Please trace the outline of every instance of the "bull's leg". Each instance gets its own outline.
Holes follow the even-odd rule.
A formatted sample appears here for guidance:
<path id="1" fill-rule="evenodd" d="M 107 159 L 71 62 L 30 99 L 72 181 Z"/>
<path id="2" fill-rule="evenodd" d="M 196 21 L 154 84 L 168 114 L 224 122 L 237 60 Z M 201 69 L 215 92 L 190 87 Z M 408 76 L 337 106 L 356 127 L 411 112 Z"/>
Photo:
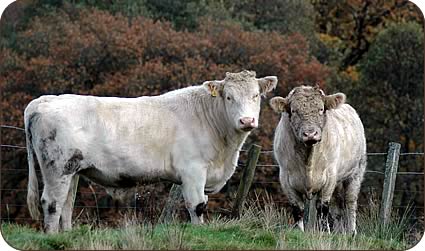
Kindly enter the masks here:
<path id="1" fill-rule="evenodd" d="M 343 181 L 336 186 L 336 187 L 333 195 L 335 200 L 336 207 L 336 211 L 334 213 L 333 211 L 334 220 L 334 224 L 333 229 L 331 226 L 331 230 L 338 230 L 336 231 L 342 232 L 344 231 L 346 227 L 346 223 L 344 221 L 346 213 L 345 193 L 345 189 Z"/>
<path id="2" fill-rule="evenodd" d="M 355 177 L 355 178 L 347 180 L 345 199 L 346 204 L 347 216 L 347 231 L 352 234 L 356 235 L 357 231 L 356 230 L 356 218 L 357 204 L 358 194 L 360 190 L 361 181 L 361 177 Z"/>
<path id="3" fill-rule="evenodd" d="M 336 176 L 329 176 L 326 184 L 322 189 L 320 192 L 318 200 L 316 202 L 317 216 L 320 230 L 323 231 L 330 233 L 331 227 L 333 224 L 333 220 L 330 214 L 330 201 L 336 186 Z"/>
<path id="4" fill-rule="evenodd" d="M 356 225 L 356 218 L 357 204 L 358 196 L 363 178 L 367 163 L 367 159 L 366 155 L 363 155 L 359 163 L 357 171 L 353 177 L 345 181 L 344 187 L 346 187 L 345 195 L 345 199 L 347 211 L 347 231 L 355 235 L 357 234 Z"/>
<path id="5" fill-rule="evenodd" d="M 62 209 L 62 212 L 60 218 L 60 223 L 61 229 L 65 231 L 67 230 L 71 230 L 72 226 L 72 214 L 74 206 L 75 194 L 77 189 L 78 181 L 78 175 L 74 175 L 71 182 L 66 200 Z"/>
<path id="6" fill-rule="evenodd" d="M 280 172 L 279 177 L 283 192 L 285 193 L 288 198 L 291 205 L 293 220 L 294 218 L 294 226 L 299 228 L 302 231 L 304 231 L 304 200 L 303 195 L 296 190 L 292 187 L 290 186 L 289 175 L 281 169 Z"/>
<path id="7" fill-rule="evenodd" d="M 304 209 L 299 207 L 298 205 L 291 205 L 292 213 L 292 215 L 294 219 L 295 225 L 302 231 L 304 231 L 304 220 L 303 222 L 304 214 Z"/>
<path id="8" fill-rule="evenodd" d="M 208 198 L 205 194 L 204 189 L 206 182 L 206 170 L 193 170 L 193 168 L 191 173 L 186 173 L 184 177 L 182 177 L 182 189 L 186 207 L 189 212 L 191 219 L 192 224 L 199 224 L 203 223 L 203 214 L 206 209 L 207 205 L 207 198 Z"/>
<path id="9" fill-rule="evenodd" d="M 58 177 L 54 175 L 49 176 L 51 177 L 45 179 L 45 182 L 41 202 L 44 214 L 44 228 L 47 233 L 56 233 L 59 229 L 59 225 L 60 217 L 62 213 L 62 209 L 67 198 L 69 190 L 72 177 L 69 175 Z"/>
<path id="10" fill-rule="evenodd" d="M 292 211 L 292 215 L 294 220 L 294 225 L 298 227 L 301 231 L 304 231 L 304 201 L 302 195 L 296 191 L 291 188 L 288 188 L 285 190 L 290 202 Z"/>

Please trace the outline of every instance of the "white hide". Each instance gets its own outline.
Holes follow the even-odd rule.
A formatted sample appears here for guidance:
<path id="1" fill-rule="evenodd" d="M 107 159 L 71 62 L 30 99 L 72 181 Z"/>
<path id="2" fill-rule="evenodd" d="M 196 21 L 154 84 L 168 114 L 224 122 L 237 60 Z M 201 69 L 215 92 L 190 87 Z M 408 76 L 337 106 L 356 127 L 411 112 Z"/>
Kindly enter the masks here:
<path id="1" fill-rule="evenodd" d="M 25 110 L 25 121 L 27 133 L 27 146 L 34 149 L 42 170 L 45 186 L 41 200 L 48 205 L 55 201 L 56 211 L 60 212 L 67 195 L 72 178 L 76 174 L 82 175 L 108 188 L 119 188 L 134 182 L 141 183 L 168 180 L 182 185 L 183 194 L 193 223 L 202 223 L 202 215 L 197 215 L 197 205 L 207 202 L 204 192 L 218 192 L 234 172 L 241 147 L 249 133 L 238 128 L 239 118 L 245 116 L 252 116 L 258 121 L 260 109 L 260 99 L 250 99 L 262 91 L 261 81 L 271 82 L 265 93 L 276 87 L 277 78 L 273 77 L 258 79 L 252 78 L 236 83 L 229 81 L 208 81 L 220 84 L 220 94 L 232 96 L 232 102 L 217 93 L 211 94 L 206 84 L 175 90 L 159 96 L 132 98 L 100 97 L 75 95 L 43 96 L 31 102 Z M 31 168 L 32 157 L 29 156 L 30 174 L 28 201 L 34 217 L 39 216 L 33 206 L 37 203 L 35 196 L 36 184 L 35 175 Z M 53 232 L 57 231 L 57 216 L 46 219 L 48 212 L 47 206 L 43 206 L 47 231 Z M 63 166 L 75 158 L 79 160 L 78 169 L 70 172 L 64 171 Z M 48 159 L 55 161 L 55 168 L 46 168 L 49 163 L 43 163 L 43 151 L 47 151 Z M 49 141 L 49 137 L 55 140 Z"/>

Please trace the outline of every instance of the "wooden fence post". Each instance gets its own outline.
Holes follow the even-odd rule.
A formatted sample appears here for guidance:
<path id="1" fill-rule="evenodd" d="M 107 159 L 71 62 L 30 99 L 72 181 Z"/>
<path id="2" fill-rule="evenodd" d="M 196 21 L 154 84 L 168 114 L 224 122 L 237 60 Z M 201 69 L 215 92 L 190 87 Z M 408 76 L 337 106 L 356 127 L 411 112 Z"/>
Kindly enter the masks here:
<path id="1" fill-rule="evenodd" d="M 386 162 L 385 167 L 385 174 L 384 185 L 382 195 L 382 199 L 380 213 L 380 219 L 382 224 L 385 225 L 389 222 L 391 215 L 393 196 L 398 166 L 400 150 L 401 145 L 398 143 L 390 142 L 389 145 Z"/>
<path id="2" fill-rule="evenodd" d="M 304 230 L 307 231 L 314 230 L 316 224 L 317 212 L 316 207 L 317 195 L 313 195 L 312 199 L 310 200 L 306 199 L 304 205 L 304 219 L 303 217 L 304 225 Z"/>
<path id="3" fill-rule="evenodd" d="M 255 170 L 260 153 L 261 147 L 257 145 L 253 144 L 250 148 L 248 154 L 248 161 L 246 167 L 243 172 L 238 189 L 236 198 L 233 206 L 232 213 L 232 217 L 239 218 L 246 198 L 248 194 L 252 182 L 254 177 Z"/>
<path id="4" fill-rule="evenodd" d="M 179 204 L 182 198 L 182 190 L 180 185 L 174 184 L 173 184 L 170 190 L 170 192 L 168 198 L 159 218 L 158 222 L 161 223 L 168 223 L 172 222 L 174 213 L 178 207 Z"/>

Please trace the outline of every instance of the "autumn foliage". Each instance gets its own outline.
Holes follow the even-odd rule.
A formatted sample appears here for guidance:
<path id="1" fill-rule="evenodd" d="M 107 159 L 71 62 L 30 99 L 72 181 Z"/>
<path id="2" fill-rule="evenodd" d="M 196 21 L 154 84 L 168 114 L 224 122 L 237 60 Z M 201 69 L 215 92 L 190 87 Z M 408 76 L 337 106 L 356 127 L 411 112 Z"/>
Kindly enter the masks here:
<path id="1" fill-rule="evenodd" d="M 126 17 L 94 9 L 79 11 L 72 16 L 60 10 L 43 17 L 36 17 L 30 24 L 29 28 L 17 35 L 16 49 L 3 49 L 0 56 L 3 60 L 0 69 L 2 73 L 1 85 L 3 90 L 4 123 L 23 127 L 23 109 L 30 100 L 44 94 L 54 94 L 71 93 L 107 96 L 135 97 L 145 95 L 156 95 L 175 89 L 201 83 L 206 80 L 222 79 L 226 71 L 255 70 L 258 76 L 277 75 L 279 79 L 278 93 L 284 93 L 290 88 L 302 82 L 318 82 L 326 77 L 327 69 L 308 54 L 308 42 L 300 35 L 282 36 L 275 32 L 249 32 L 234 24 L 213 22 L 207 19 L 203 20 L 196 32 L 178 31 L 174 30 L 170 23 L 153 21 L 142 17 L 134 19 L 130 26 Z M 3 135 L 3 141 L 13 141 L 14 135 Z"/>

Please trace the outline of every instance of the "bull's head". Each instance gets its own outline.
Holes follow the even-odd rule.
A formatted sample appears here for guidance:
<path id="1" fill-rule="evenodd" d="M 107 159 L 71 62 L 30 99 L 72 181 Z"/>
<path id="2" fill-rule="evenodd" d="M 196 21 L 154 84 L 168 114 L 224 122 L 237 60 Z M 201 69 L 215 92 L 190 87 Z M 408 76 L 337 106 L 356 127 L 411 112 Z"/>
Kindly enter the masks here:
<path id="1" fill-rule="evenodd" d="M 256 78 L 256 73 L 252 71 L 245 71 L 247 70 L 237 73 L 231 73 L 227 72 L 224 80 L 207 81 L 202 84 L 212 96 L 217 99 L 220 99 L 222 104 L 224 104 L 225 112 L 229 123 L 237 130 L 246 132 L 258 127 L 258 121 L 260 109 L 260 96 L 274 89 L 277 83 L 277 77 L 273 76 L 269 76 L 262 78 Z"/>
<path id="2" fill-rule="evenodd" d="M 274 111 L 281 113 L 283 112 L 288 114 L 290 125 L 294 134 L 298 140 L 308 146 L 311 146 L 321 140 L 323 127 L 324 127 L 326 118 L 326 113 L 328 110 L 337 108 L 345 102 L 346 96 L 342 93 L 338 93 L 331 95 L 325 95 L 323 91 L 318 87 L 301 86 L 293 89 L 286 98 L 279 97 L 275 97 L 270 100 L 270 104 Z"/>

